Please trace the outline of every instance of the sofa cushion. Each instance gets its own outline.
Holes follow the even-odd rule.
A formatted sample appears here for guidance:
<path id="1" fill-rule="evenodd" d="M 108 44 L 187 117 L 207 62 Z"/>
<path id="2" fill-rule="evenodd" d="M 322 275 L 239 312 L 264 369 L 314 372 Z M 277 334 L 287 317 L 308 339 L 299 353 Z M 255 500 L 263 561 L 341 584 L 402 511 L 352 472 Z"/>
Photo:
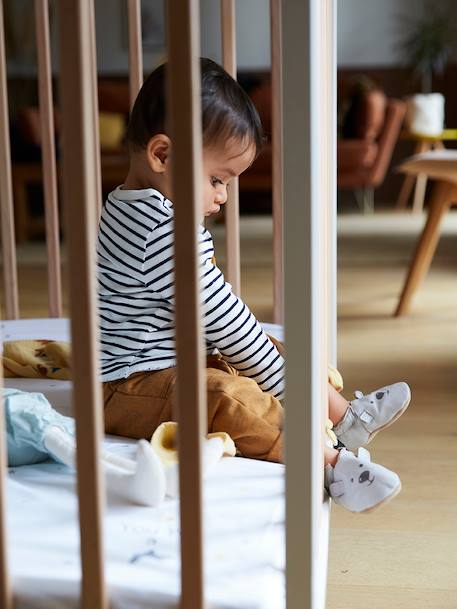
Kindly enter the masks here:
<path id="1" fill-rule="evenodd" d="M 354 139 L 362 139 L 367 138 L 373 140 L 377 139 L 382 129 L 384 123 L 386 110 L 387 100 L 386 95 L 379 89 L 363 83 L 359 85 L 353 85 L 353 89 L 351 95 L 344 95 L 339 92 L 338 126 L 339 137 Z"/>
<path id="2" fill-rule="evenodd" d="M 347 140 L 339 140 L 337 147 L 337 161 L 338 171 L 342 170 L 346 171 L 360 167 L 368 167 L 372 165 L 378 152 L 378 145 L 374 142 L 365 140 L 353 139 Z"/>
<path id="3" fill-rule="evenodd" d="M 356 131 L 356 137 L 363 139 L 366 138 L 372 141 L 377 139 L 380 133 L 385 120 L 386 104 L 387 100 L 385 94 L 381 91 L 376 89 L 366 93 L 361 104 L 359 118 Z"/>

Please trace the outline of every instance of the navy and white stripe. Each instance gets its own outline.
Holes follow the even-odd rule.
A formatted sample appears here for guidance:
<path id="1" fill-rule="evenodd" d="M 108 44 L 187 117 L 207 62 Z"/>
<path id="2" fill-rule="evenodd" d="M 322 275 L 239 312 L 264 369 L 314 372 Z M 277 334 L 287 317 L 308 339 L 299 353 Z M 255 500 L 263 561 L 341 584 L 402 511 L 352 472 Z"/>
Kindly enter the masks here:
<path id="1" fill-rule="evenodd" d="M 174 334 L 173 206 L 171 202 L 155 189 L 125 190 L 118 188 L 109 195 L 103 207 L 98 236 L 98 275 L 102 381 L 108 381 L 127 377 L 135 372 L 168 368 L 176 365 Z M 254 379 L 262 389 L 282 399 L 284 391 L 284 360 L 243 301 L 236 297 L 217 266 L 213 264 L 214 248 L 209 230 L 199 227 L 199 246 L 204 330 L 208 355 L 216 350 L 243 375 Z"/>

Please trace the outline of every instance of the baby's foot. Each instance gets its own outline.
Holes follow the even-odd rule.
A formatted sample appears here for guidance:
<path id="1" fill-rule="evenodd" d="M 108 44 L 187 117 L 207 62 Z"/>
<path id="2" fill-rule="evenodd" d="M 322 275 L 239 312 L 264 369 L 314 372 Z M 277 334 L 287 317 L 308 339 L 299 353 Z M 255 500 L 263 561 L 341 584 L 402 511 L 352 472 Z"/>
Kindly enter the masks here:
<path id="1" fill-rule="evenodd" d="M 371 462 L 370 452 L 363 448 L 359 448 L 357 456 L 345 449 L 341 450 L 335 466 L 327 465 L 325 469 L 325 485 L 330 495 L 336 503 L 353 512 L 367 512 L 390 500 L 401 491 L 401 482 L 397 474 L 380 465 Z"/>
<path id="2" fill-rule="evenodd" d="M 334 431 L 339 440 L 348 448 L 352 450 L 368 444 L 378 432 L 392 424 L 406 409 L 410 403 L 411 395 L 409 386 L 403 381 L 380 389 L 365 396 L 359 391 L 355 391 L 356 399 L 349 402 L 349 406 L 342 420 L 334 427 Z"/>

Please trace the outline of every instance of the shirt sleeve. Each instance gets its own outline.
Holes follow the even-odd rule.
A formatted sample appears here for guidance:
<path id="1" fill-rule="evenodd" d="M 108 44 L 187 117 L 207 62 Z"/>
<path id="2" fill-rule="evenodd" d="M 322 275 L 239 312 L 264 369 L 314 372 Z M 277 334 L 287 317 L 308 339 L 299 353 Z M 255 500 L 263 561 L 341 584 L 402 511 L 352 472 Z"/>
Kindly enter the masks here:
<path id="1" fill-rule="evenodd" d="M 217 348 L 223 357 L 243 375 L 254 379 L 263 391 L 269 392 L 279 399 L 284 398 L 284 360 L 273 343 L 268 337 L 247 305 L 233 293 L 231 286 L 224 279 L 223 275 L 218 267 L 208 260 L 204 263 L 202 271 L 202 302 L 205 337 L 208 343 Z"/>
<path id="2" fill-rule="evenodd" d="M 284 398 L 284 359 L 268 337 L 247 305 L 233 293 L 231 286 L 226 282 L 222 273 L 212 260 L 214 250 L 211 237 L 207 231 L 203 231 L 199 240 L 202 311 L 204 333 L 207 344 L 217 349 L 225 359 L 243 375 L 256 381 L 263 391 L 272 393 L 277 399 Z M 173 256 L 173 229 L 168 225 L 154 230 L 149 243 L 145 260 L 144 274 L 147 285 L 170 303 L 174 303 Z"/>

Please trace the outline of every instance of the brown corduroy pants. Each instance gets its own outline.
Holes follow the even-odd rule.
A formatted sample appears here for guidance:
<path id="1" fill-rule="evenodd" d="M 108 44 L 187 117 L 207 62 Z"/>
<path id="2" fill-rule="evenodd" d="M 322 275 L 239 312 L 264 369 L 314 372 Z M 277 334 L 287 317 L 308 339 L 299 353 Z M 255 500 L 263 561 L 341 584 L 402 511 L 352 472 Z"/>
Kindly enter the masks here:
<path id="1" fill-rule="evenodd" d="M 206 369 L 207 391 L 208 432 L 224 431 L 228 433 L 234 441 L 238 451 L 242 456 L 276 462 L 283 462 L 283 406 L 273 395 L 262 391 L 254 380 L 239 375 L 237 370 L 219 356 L 208 356 Z M 103 383 L 105 428 L 106 433 L 135 438 L 150 438 L 157 427 L 164 422 L 174 420 L 172 404 L 173 391 L 176 379 L 176 368 L 170 368 L 162 370 L 135 373 L 127 378 Z"/>

